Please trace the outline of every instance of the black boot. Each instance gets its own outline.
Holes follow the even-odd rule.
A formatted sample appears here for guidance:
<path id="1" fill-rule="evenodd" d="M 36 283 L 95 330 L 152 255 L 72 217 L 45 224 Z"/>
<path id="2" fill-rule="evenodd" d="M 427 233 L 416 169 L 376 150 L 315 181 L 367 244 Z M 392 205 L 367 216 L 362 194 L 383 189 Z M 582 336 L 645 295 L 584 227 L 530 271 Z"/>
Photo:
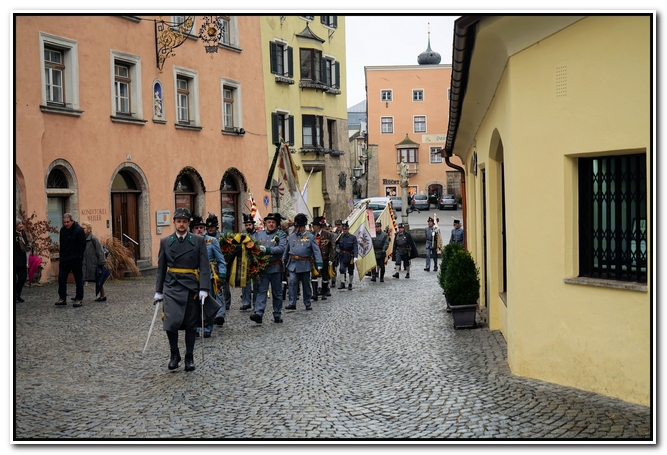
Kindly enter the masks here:
<path id="1" fill-rule="evenodd" d="M 186 354 L 185 357 L 185 371 L 191 371 L 195 370 L 195 368 L 193 354 Z"/>
<path id="2" fill-rule="evenodd" d="M 385 272 L 384 268 L 380 270 L 380 282 L 384 282 L 384 278 Z"/>
<path id="3" fill-rule="evenodd" d="M 318 291 L 317 282 L 313 287 L 312 284 L 311 282 L 312 292 L 311 301 L 318 301 Z"/>
<path id="4" fill-rule="evenodd" d="M 171 357 L 170 361 L 168 365 L 168 369 L 171 370 L 178 368 L 181 357 L 178 349 L 172 349 L 171 352 Z"/>
<path id="5" fill-rule="evenodd" d="M 321 296 L 321 300 L 327 300 L 328 287 L 328 283 L 323 283 L 322 285 Z"/>

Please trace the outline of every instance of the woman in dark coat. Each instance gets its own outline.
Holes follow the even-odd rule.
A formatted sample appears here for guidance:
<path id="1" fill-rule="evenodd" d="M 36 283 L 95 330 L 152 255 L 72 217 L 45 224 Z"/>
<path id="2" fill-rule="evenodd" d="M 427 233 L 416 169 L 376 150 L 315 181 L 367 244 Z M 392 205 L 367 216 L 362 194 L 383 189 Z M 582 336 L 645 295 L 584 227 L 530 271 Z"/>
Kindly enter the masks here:
<path id="1" fill-rule="evenodd" d="M 98 266 L 103 266 L 107 263 L 102 246 L 99 240 L 92 232 L 92 225 L 88 222 L 82 222 L 81 225 L 86 236 L 86 245 L 83 262 L 83 279 L 84 281 L 96 283 L 98 274 Z M 100 289 L 99 294 L 94 301 L 98 302 L 102 302 L 107 300 L 103 286 L 101 286 Z"/>
<path id="2" fill-rule="evenodd" d="M 25 284 L 27 278 L 28 262 L 27 257 L 30 250 L 30 246 L 24 227 L 22 220 L 17 218 L 15 223 L 14 244 L 14 263 L 15 285 L 15 302 L 24 302 L 24 300 L 21 296 L 22 290 Z"/>

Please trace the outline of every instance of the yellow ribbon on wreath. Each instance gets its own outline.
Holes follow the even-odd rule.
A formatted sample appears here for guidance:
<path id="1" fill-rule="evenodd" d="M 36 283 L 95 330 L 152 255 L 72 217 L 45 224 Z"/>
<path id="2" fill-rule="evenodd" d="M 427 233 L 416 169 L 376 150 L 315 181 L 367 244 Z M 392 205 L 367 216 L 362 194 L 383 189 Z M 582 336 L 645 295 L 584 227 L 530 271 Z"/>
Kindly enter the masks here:
<path id="1" fill-rule="evenodd" d="M 233 241 L 242 246 L 241 251 L 241 259 L 240 263 L 237 261 L 238 257 L 235 258 L 233 263 L 231 266 L 231 273 L 229 277 L 229 281 L 232 285 L 236 285 L 237 276 L 240 276 L 240 287 L 246 287 L 248 261 L 247 252 L 247 248 L 251 248 L 255 244 L 248 245 L 248 243 L 253 241 L 251 237 L 243 234 L 237 234 L 233 237 Z"/>

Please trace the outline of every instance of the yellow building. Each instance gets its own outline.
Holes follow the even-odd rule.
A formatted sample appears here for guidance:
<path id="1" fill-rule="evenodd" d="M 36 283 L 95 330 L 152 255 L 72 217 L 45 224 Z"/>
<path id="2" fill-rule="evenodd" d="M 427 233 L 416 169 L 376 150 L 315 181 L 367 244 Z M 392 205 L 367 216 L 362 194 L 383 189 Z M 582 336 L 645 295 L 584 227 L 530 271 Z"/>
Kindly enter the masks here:
<path id="1" fill-rule="evenodd" d="M 271 161 L 281 138 L 289 145 L 297 170 L 301 191 L 308 179 L 307 204 L 312 216 L 324 216 L 329 220 L 346 216 L 349 211 L 348 199 L 352 196 L 348 150 L 345 68 L 345 22 L 343 16 L 262 16 L 260 20 L 267 135 L 265 149 L 268 153 L 267 161 Z M 280 211 L 276 196 L 276 182 L 274 178 L 272 205 L 274 211 Z"/>
<path id="2" fill-rule="evenodd" d="M 452 85 L 449 131 L 444 152 L 461 157 L 466 167 L 467 208 L 464 219 L 468 247 L 479 266 L 482 286 L 480 304 L 486 306 L 490 328 L 501 331 L 507 341 L 509 367 L 516 374 L 591 391 L 644 405 L 651 404 L 653 332 L 652 271 L 653 202 L 651 198 L 652 143 L 652 47 L 655 18 L 649 15 L 625 16 L 549 16 L 463 16 L 455 22 Z"/>

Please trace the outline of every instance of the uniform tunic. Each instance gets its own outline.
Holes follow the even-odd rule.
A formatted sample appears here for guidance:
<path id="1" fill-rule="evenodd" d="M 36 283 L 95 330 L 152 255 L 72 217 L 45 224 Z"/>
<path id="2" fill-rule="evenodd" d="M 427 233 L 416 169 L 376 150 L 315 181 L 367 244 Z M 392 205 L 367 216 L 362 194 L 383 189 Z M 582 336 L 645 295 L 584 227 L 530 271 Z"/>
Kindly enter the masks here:
<path id="1" fill-rule="evenodd" d="M 195 329 L 201 322 L 200 300 L 195 298 L 200 290 L 210 292 L 211 281 L 210 268 L 206 243 L 204 237 L 187 233 L 183 241 L 179 241 L 177 233 L 173 234 L 160 240 L 160 246 L 158 258 L 158 266 L 156 274 L 156 292 L 164 294 L 164 316 L 163 327 L 166 331 L 189 330 Z M 199 280 L 194 273 L 185 273 L 170 271 L 167 268 L 198 269 Z"/>
<path id="2" fill-rule="evenodd" d="M 353 268 L 354 266 L 353 259 L 358 256 L 358 245 L 356 236 L 353 235 L 348 232 L 347 234 L 342 234 L 337 241 L 339 269 L 342 274 L 348 271 L 348 274 L 353 274 Z"/>
<path id="3" fill-rule="evenodd" d="M 464 231 L 462 227 L 460 227 L 452 229 L 449 243 L 458 243 L 462 245 L 463 247 L 464 241 Z"/>
<path id="4" fill-rule="evenodd" d="M 268 247 L 268 251 L 271 255 L 269 263 L 260 274 L 254 312 L 263 316 L 267 304 L 269 287 L 271 289 L 273 312 L 273 317 L 280 317 L 282 309 L 282 257 L 287 245 L 287 236 L 283 231 L 279 230 L 270 231 L 264 230 L 257 233 L 256 240 L 256 245 Z"/>

